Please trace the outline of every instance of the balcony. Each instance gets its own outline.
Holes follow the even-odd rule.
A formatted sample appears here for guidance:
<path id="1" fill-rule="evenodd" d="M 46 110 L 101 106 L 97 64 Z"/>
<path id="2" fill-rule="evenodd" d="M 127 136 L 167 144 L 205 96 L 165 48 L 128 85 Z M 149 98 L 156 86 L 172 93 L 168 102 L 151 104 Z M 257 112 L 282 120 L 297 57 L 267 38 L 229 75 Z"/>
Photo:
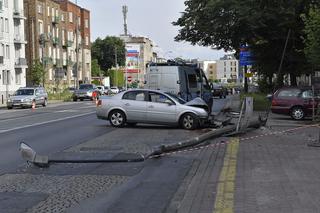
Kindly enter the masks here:
<path id="1" fill-rule="evenodd" d="M 4 33 L 2 32 L 0 32 L 0 40 L 1 42 L 4 38 Z"/>
<path id="2" fill-rule="evenodd" d="M 72 47 L 73 43 L 73 41 L 69 41 L 69 40 L 65 42 L 63 46 L 63 47 L 68 48 L 68 47 Z"/>
<path id="3" fill-rule="evenodd" d="M 58 16 L 53 16 L 52 19 L 52 23 L 55 25 L 59 23 L 60 21 L 60 17 Z"/>
<path id="4" fill-rule="evenodd" d="M 17 58 L 15 61 L 15 68 L 27 68 L 28 66 L 27 67 L 27 62 L 25 58 Z"/>
<path id="5" fill-rule="evenodd" d="M 60 44 L 60 39 L 57 37 L 53 37 L 52 40 L 53 45 L 55 45 L 55 46 Z"/>
<path id="6" fill-rule="evenodd" d="M 27 44 L 27 41 L 22 37 L 24 36 L 22 36 L 18 34 L 17 33 L 14 37 L 14 43 L 17 44 Z"/>
<path id="7" fill-rule="evenodd" d="M 24 10 L 14 9 L 13 16 L 13 18 L 18 19 L 26 19 L 25 15 L 24 14 Z"/>

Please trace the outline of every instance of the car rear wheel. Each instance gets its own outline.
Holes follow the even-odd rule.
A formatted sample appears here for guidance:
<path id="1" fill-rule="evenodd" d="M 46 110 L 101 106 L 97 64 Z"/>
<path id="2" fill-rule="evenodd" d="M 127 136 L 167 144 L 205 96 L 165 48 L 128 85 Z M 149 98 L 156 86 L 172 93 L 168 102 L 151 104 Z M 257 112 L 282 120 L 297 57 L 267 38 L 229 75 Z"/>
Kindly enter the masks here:
<path id="1" fill-rule="evenodd" d="M 295 120 L 302 120 L 304 118 L 305 114 L 302 108 L 300 107 L 294 107 L 291 111 L 291 117 Z"/>
<path id="2" fill-rule="evenodd" d="M 192 130 L 197 128 L 199 124 L 199 122 L 197 116 L 191 113 L 187 113 L 185 114 L 181 117 L 180 124 L 182 127 L 183 128 L 187 130 Z"/>
<path id="3" fill-rule="evenodd" d="M 123 127 L 126 122 L 125 114 L 122 111 L 118 110 L 114 110 L 116 111 L 112 111 L 109 116 L 109 120 L 112 126 L 115 127 Z"/>
<path id="4" fill-rule="evenodd" d="M 77 102 L 77 97 L 73 97 L 73 101 L 76 102 Z"/>
<path id="5" fill-rule="evenodd" d="M 9 106 L 6 108 L 10 110 L 11 109 L 13 109 L 13 107 Z"/>

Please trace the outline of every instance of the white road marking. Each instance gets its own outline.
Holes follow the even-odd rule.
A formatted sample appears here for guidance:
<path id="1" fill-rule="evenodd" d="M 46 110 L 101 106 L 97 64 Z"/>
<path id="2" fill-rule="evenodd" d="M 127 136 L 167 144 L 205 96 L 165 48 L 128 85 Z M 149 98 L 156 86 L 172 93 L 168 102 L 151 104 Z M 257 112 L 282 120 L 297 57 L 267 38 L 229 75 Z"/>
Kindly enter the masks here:
<path id="1" fill-rule="evenodd" d="M 56 122 L 70 119 L 84 116 L 96 113 L 97 112 L 88 112 L 90 113 L 86 113 L 78 115 L 66 117 L 62 118 L 49 121 L 42 122 L 33 124 L 26 125 L 19 127 L 17 127 L 9 129 L 4 130 L 0 130 L 0 134 L 3 133 L 5 133 L 17 130 L 26 128 L 31 127 L 39 126 L 41 125 L 48 124 Z"/>

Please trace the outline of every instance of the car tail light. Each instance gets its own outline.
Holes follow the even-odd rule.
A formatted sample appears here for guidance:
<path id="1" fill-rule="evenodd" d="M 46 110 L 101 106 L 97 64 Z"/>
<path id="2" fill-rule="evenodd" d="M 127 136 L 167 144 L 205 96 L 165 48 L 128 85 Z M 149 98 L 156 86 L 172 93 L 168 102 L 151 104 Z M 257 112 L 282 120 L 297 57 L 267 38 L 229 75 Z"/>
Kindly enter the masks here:
<path id="1" fill-rule="evenodd" d="M 96 103 L 97 107 L 102 105 L 102 100 L 98 100 L 97 105 Z"/>

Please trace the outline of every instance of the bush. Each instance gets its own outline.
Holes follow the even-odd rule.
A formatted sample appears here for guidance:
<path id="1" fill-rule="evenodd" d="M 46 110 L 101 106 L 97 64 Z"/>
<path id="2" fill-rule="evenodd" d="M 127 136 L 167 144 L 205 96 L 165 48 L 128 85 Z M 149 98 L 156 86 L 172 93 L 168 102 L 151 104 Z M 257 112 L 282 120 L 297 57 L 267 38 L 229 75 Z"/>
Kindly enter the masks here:
<path id="1" fill-rule="evenodd" d="M 72 93 L 71 93 L 68 91 L 63 91 L 65 92 L 57 93 L 48 93 L 48 99 L 51 100 L 61 100 L 65 102 L 70 101 L 72 101 Z"/>
<path id="2" fill-rule="evenodd" d="M 246 94 L 241 94 L 241 100 L 242 100 L 246 97 L 253 97 L 253 107 L 254 111 L 265 111 L 269 109 L 270 107 L 270 101 L 266 98 L 267 94 L 263 93 L 248 93 Z"/>

